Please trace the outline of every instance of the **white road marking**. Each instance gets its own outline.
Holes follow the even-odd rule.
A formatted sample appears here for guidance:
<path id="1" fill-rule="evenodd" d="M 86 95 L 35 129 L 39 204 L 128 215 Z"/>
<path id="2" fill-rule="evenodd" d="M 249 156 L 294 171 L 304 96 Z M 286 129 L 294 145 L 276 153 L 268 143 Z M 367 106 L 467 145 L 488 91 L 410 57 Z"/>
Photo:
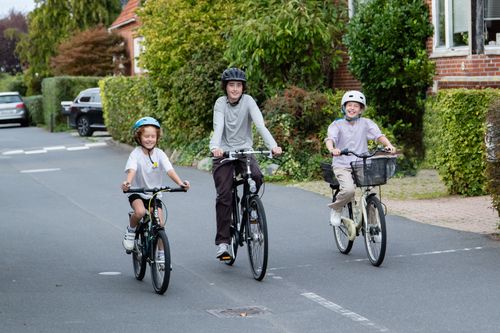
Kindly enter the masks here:
<path id="1" fill-rule="evenodd" d="M 104 142 L 97 142 L 93 143 L 86 143 L 85 146 L 90 147 L 97 147 L 104 146 L 108 145 Z"/>
<path id="2" fill-rule="evenodd" d="M 40 149 L 42 150 L 36 150 L 26 151 L 25 154 L 39 154 L 46 153 L 48 152 L 44 149 Z"/>
<path id="3" fill-rule="evenodd" d="M 47 150 L 48 151 L 60 150 L 64 150 L 67 148 L 64 146 L 53 146 L 51 147 L 44 147 L 43 149 Z"/>
<path id="4" fill-rule="evenodd" d="M 454 253 L 470 251 L 475 251 L 484 249 L 483 247 L 479 246 L 477 247 L 467 248 L 457 249 L 453 249 L 434 251 L 425 252 L 408 254 L 404 255 L 405 254 L 391 256 L 391 257 L 396 258 L 400 258 L 416 256 L 421 256 L 432 255 L 441 254 Z M 357 262 L 366 261 L 369 259 L 365 258 L 361 258 L 359 259 L 355 259 L 347 260 L 344 262 Z"/>
<path id="5" fill-rule="evenodd" d="M 78 147 L 68 147 L 67 150 L 70 151 L 85 150 L 90 149 L 89 147 L 85 146 L 82 146 Z"/>
<path id="6" fill-rule="evenodd" d="M 106 142 L 96 142 L 94 143 L 87 143 L 82 146 L 78 146 L 68 147 L 62 145 L 54 146 L 44 147 L 40 149 L 24 150 L 14 150 L 2 152 L 3 156 L 11 155 L 26 154 L 24 155 L 39 154 L 46 153 L 50 151 L 55 151 L 62 150 L 73 151 L 86 150 L 95 147 L 100 147 L 108 145 Z"/>
<path id="7" fill-rule="evenodd" d="M 11 151 L 3 152 L 2 155 L 11 155 L 18 154 L 22 154 L 25 152 L 22 150 L 13 150 Z"/>
<path id="8" fill-rule="evenodd" d="M 59 171 L 62 169 L 58 168 L 49 168 L 45 169 L 38 169 L 22 170 L 19 172 L 24 173 L 35 173 L 46 172 Z"/>
<path id="9" fill-rule="evenodd" d="M 306 293 L 302 293 L 301 295 L 336 313 L 341 315 L 353 321 L 358 323 L 363 326 L 367 327 L 379 332 L 387 332 L 390 330 L 383 326 L 377 324 L 364 317 L 337 304 L 327 300 L 320 296 L 311 292 Z"/>
<path id="10" fill-rule="evenodd" d="M 121 275 L 121 272 L 100 272 L 99 275 L 113 276 L 117 275 Z"/>

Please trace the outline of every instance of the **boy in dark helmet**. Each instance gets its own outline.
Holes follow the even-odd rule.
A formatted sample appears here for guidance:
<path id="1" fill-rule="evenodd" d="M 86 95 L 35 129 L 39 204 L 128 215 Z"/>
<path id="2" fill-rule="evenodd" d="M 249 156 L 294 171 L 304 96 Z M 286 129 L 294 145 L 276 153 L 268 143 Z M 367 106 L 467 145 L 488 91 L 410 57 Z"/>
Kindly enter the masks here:
<path id="1" fill-rule="evenodd" d="M 261 111 L 252 97 L 244 93 L 246 85 L 246 77 L 245 72 L 237 68 L 228 68 L 222 73 L 221 83 L 225 96 L 219 97 L 214 105 L 213 124 L 214 129 L 209 146 L 214 158 L 212 171 L 217 194 L 216 203 L 217 230 L 215 240 L 217 247 L 217 258 L 221 259 L 230 257 L 229 248 L 230 239 L 231 207 L 232 174 L 235 168 L 242 169 L 244 162 L 235 163 L 228 161 L 223 161 L 223 155 L 224 151 L 247 150 L 252 149 L 253 145 L 252 128 L 252 123 L 256 125 L 257 130 L 264 140 L 267 147 L 276 155 L 281 154 L 282 150 L 277 144 L 265 125 Z M 258 189 L 262 183 L 262 174 L 256 161 L 252 156 L 251 168 L 252 176 L 256 182 Z"/>

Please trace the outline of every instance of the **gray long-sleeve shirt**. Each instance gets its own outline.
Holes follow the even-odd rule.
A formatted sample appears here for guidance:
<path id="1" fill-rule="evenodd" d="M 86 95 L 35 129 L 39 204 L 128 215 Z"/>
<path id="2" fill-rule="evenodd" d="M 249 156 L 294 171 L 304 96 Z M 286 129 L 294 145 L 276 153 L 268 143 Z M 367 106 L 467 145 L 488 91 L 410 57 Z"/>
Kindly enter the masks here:
<path id="1" fill-rule="evenodd" d="M 252 123 L 254 123 L 259 133 L 262 137 L 268 149 L 272 149 L 278 145 L 267 128 L 266 128 L 262 114 L 253 98 L 249 95 L 243 94 L 238 104 L 234 106 L 230 105 L 226 96 L 219 97 L 215 103 L 213 117 L 213 125 L 214 131 L 209 144 L 210 150 L 219 148 L 225 151 L 230 151 L 253 148 Z"/>

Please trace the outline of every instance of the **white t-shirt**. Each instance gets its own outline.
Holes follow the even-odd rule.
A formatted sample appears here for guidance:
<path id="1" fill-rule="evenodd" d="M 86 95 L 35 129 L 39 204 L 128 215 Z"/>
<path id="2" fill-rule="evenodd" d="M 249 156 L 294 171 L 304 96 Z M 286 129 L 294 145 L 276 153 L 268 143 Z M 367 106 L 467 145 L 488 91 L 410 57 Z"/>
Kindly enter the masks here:
<path id="1" fill-rule="evenodd" d="M 150 152 L 150 157 L 145 153 L 143 151 L 141 147 L 136 147 L 130 154 L 125 167 L 125 174 L 130 169 L 135 170 L 136 174 L 131 184 L 131 187 L 139 187 L 152 188 L 164 186 L 167 184 L 167 172 L 173 169 L 173 167 L 166 154 L 161 149 L 155 148 Z M 140 193 L 140 196 L 145 199 L 149 199 L 153 195 Z"/>

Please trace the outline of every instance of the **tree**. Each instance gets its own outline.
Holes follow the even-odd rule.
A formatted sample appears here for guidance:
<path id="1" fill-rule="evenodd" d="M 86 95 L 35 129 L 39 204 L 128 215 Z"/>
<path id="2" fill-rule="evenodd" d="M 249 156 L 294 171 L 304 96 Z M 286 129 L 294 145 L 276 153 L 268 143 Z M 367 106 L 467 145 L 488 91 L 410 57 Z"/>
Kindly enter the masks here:
<path id="1" fill-rule="evenodd" d="M 288 86 L 294 85 L 311 90 L 318 89 L 322 90 L 331 87 L 333 72 L 341 61 L 341 37 L 345 31 L 345 23 L 347 18 L 344 1 L 333 1 L 329 0 L 317 1 L 277 0 L 255 0 L 243 2 L 242 13 L 236 20 L 231 31 L 225 56 L 230 63 L 245 68 L 248 74 L 259 90 L 258 95 L 264 95 L 268 97 Z"/>
<path id="2" fill-rule="evenodd" d="M 349 51 L 350 60 L 348 65 L 351 72 L 361 83 L 370 106 L 374 108 L 384 121 L 384 125 L 393 127 L 393 131 L 399 144 L 405 148 L 405 155 L 417 160 L 423 159 L 423 115 L 424 109 L 423 102 L 427 89 L 431 85 L 434 73 L 434 64 L 430 61 L 426 52 L 426 41 L 432 34 L 433 28 L 430 22 L 428 6 L 422 0 L 373 0 L 361 7 L 350 23 L 344 41 Z"/>
<path id="3" fill-rule="evenodd" d="M 121 36 L 115 33 L 109 33 L 105 27 L 101 25 L 94 28 L 78 33 L 59 45 L 57 55 L 51 59 L 51 67 L 54 75 L 96 76 L 103 76 L 115 74 L 127 74 L 122 71 L 129 61 L 126 52 L 124 40 Z"/>
<path id="4" fill-rule="evenodd" d="M 121 8 L 120 0 L 35 0 L 37 7 L 28 14 L 28 34 L 24 36 L 16 49 L 22 61 L 28 63 L 28 69 L 24 75 L 28 86 L 28 94 L 32 94 L 40 90 L 40 84 L 42 79 L 51 75 L 50 60 L 55 54 L 58 45 L 76 31 L 86 30 L 99 24 L 110 25 L 120 12 Z"/>
<path id="5" fill-rule="evenodd" d="M 158 0 L 146 2 L 139 15 L 143 24 L 139 31 L 144 38 L 145 51 L 141 54 L 139 61 L 146 69 L 161 92 L 159 106 L 162 110 L 162 124 L 167 128 L 165 137 L 171 147 L 196 141 L 208 136 L 211 128 L 213 102 L 220 93 L 220 75 L 228 64 L 223 57 L 223 51 L 226 45 L 225 36 L 234 16 L 239 14 L 235 1 L 221 1 L 215 0 L 197 1 L 175 0 Z"/>
<path id="6" fill-rule="evenodd" d="M 0 45 L 3 45 L 0 49 L 0 72 L 14 74 L 21 72 L 22 68 L 19 58 L 15 53 L 15 49 L 17 44 L 20 39 L 22 34 L 27 32 L 27 25 L 25 16 L 22 13 L 11 10 L 6 18 L 0 19 Z"/>

